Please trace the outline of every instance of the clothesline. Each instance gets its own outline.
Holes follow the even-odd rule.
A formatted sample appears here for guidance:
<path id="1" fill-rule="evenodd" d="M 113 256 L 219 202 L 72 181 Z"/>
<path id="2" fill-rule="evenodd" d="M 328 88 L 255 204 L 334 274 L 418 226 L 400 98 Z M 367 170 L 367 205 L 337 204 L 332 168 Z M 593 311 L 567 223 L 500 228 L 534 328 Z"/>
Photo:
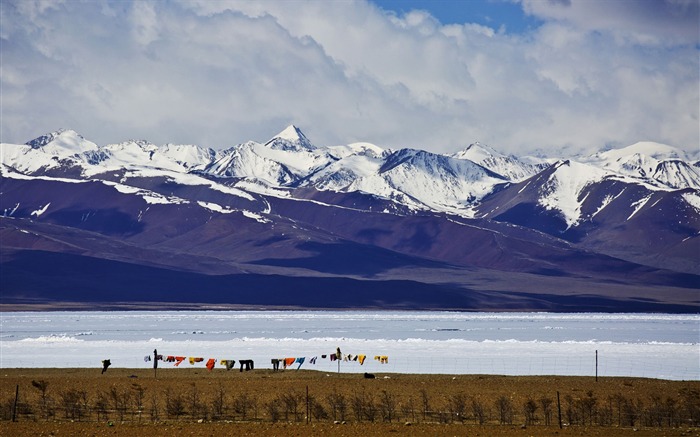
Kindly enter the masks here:
<path id="1" fill-rule="evenodd" d="M 331 361 L 356 362 L 363 366 L 367 356 L 363 354 L 342 354 L 339 348 L 336 353 L 314 356 L 307 361 L 310 365 L 316 365 L 319 358 L 323 360 L 327 359 Z M 144 362 L 150 362 L 153 360 L 166 362 L 178 367 L 186 358 L 191 366 L 205 361 L 204 357 L 167 355 L 158 354 L 153 357 L 149 355 L 144 356 Z M 280 364 L 286 369 L 298 363 L 297 370 L 306 362 L 306 357 L 288 357 L 284 358 L 271 358 L 272 370 L 279 370 Z M 219 365 L 230 371 L 236 365 L 236 360 L 232 359 L 222 359 L 218 360 Z M 240 367 L 240 371 L 247 370 L 245 371 L 254 370 L 254 364 L 253 360 L 239 360 Z M 206 362 L 205 366 L 209 371 L 213 370 L 217 362 L 217 358 L 209 358 Z M 388 364 L 388 355 L 375 355 L 373 358 L 381 364 Z"/>

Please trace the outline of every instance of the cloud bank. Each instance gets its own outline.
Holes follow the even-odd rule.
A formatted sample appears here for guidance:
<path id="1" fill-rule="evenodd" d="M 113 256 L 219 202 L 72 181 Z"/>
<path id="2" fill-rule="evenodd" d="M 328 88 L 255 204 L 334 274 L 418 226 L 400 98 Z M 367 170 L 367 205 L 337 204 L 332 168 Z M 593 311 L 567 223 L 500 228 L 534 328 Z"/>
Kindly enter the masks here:
<path id="1" fill-rule="evenodd" d="M 175 142 L 223 148 L 248 140 L 265 141 L 291 122 L 301 127 L 314 143 L 325 146 L 366 140 L 384 147 L 417 147 L 440 152 L 453 152 L 477 140 L 508 152 L 579 150 L 654 140 L 695 152 L 700 146 L 698 122 L 699 95 L 698 2 L 691 0 L 620 2 L 522 0 L 523 11 L 544 21 L 541 26 L 518 34 L 477 24 L 443 25 L 426 11 L 412 11 L 402 16 L 388 12 L 367 1 L 310 2 L 186 1 L 92 2 L 23 0 L 1 2 L 1 95 L 0 133 L 2 142 L 22 142 L 60 127 L 75 129 L 100 145 L 138 137 L 159 144 Z"/>

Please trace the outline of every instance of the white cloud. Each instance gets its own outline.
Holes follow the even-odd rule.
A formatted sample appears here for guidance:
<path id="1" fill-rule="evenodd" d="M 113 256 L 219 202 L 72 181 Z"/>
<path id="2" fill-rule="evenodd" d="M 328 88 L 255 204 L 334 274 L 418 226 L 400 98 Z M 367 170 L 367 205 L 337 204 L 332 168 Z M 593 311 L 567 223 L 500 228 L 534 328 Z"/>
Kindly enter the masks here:
<path id="1" fill-rule="evenodd" d="M 159 19 L 154 4 L 139 1 L 131 4 L 130 16 L 130 20 L 132 24 L 132 29 L 133 36 L 138 43 L 143 45 L 147 45 L 158 39 L 159 35 Z"/>
<path id="2" fill-rule="evenodd" d="M 549 21 L 528 34 L 516 35 L 475 24 L 443 26 L 425 11 L 414 11 L 404 16 L 391 15 L 362 0 L 342 2 L 152 2 L 48 3 L 2 2 L 2 66 L 0 74 L 2 89 L 2 141 L 22 142 L 59 127 L 73 128 L 100 144 L 141 137 L 155 143 L 178 142 L 223 147 L 251 139 L 265 141 L 288 123 L 298 124 L 317 145 L 369 141 L 385 147 L 410 146 L 448 152 L 478 140 L 506 151 L 567 147 L 580 148 L 654 140 L 693 150 L 700 145 L 698 126 L 698 52 L 696 44 L 681 35 L 662 39 L 663 32 L 641 34 L 643 19 L 588 25 L 581 17 L 598 17 L 603 9 L 572 2 L 569 6 L 545 8 L 525 0 L 525 10 Z"/>
<path id="3" fill-rule="evenodd" d="M 614 35 L 621 41 L 642 44 L 668 45 L 685 44 L 698 44 L 700 36 L 698 32 L 700 8 L 700 3 L 696 0 L 637 0 L 631 1 L 611 0 L 521 0 L 525 11 L 542 19 L 561 21 L 587 31 L 602 31 Z"/>

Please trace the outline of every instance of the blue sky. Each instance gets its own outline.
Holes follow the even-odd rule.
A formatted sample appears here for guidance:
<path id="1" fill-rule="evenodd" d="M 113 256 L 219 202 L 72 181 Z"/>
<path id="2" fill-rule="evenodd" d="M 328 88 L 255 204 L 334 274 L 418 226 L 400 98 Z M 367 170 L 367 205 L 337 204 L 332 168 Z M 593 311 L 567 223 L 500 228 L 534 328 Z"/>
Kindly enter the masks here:
<path id="1" fill-rule="evenodd" d="M 405 14 L 413 10 L 423 10 L 427 11 L 443 24 L 453 24 L 476 23 L 498 29 L 503 25 L 505 31 L 511 33 L 520 33 L 538 26 L 542 22 L 531 15 L 526 15 L 519 3 L 507 0 L 374 0 L 375 4 L 387 11 L 392 11 L 400 15 Z"/>
<path id="2" fill-rule="evenodd" d="M 333 145 L 364 141 L 386 148 L 412 147 L 446 153 L 457 152 L 476 140 L 508 153 L 548 152 L 556 154 L 630 145 L 638 141 L 658 141 L 690 151 L 699 150 L 700 66 L 698 0 L 634 0 L 394 1 L 390 0 L 298 1 L 195 0 L 141 1 L 3 0 L 0 4 L 0 141 L 20 143 L 60 128 L 70 128 L 101 145 L 133 139 L 224 148 L 250 140 L 265 142 L 289 124 L 297 124 L 316 145 Z"/>

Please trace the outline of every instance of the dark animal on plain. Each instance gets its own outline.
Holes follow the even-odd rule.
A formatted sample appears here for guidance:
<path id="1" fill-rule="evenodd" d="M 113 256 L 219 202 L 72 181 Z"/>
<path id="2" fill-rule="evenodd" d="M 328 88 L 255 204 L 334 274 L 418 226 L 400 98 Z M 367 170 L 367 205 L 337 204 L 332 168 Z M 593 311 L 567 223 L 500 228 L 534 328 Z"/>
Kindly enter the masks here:
<path id="1" fill-rule="evenodd" d="M 366 373 L 365 371 L 364 376 L 364 378 L 367 379 L 375 379 L 375 375 L 370 373 Z"/>
<path id="2" fill-rule="evenodd" d="M 111 361 L 108 359 L 104 360 L 102 360 L 103 367 L 102 370 L 102 374 L 104 374 L 107 370 L 110 365 L 111 365 Z"/>

